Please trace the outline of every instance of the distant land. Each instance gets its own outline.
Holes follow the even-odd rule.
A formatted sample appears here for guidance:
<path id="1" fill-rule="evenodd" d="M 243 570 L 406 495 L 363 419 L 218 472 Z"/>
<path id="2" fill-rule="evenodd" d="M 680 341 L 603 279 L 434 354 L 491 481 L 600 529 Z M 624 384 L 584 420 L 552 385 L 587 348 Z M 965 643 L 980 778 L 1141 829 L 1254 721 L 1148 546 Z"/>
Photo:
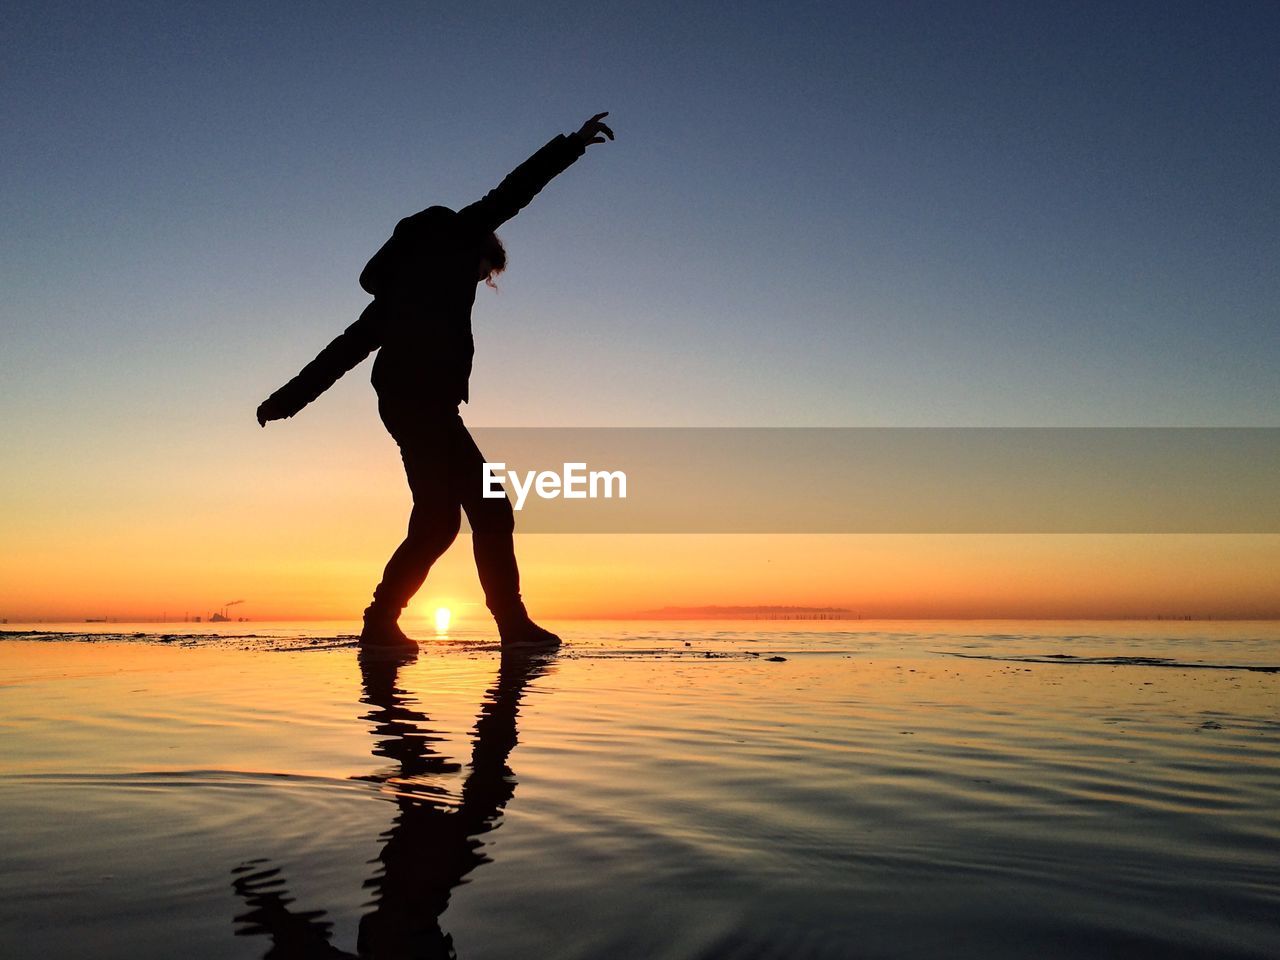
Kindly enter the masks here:
<path id="1" fill-rule="evenodd" d="M 852 610 L 836 607 L 779 606 L 711 606 L 669 607 L 652 610 L 641 611 L 631 615 L 628 619 L 744 619 L 779 620 L 839 620 L 860 619 L 859 615 Z"/>

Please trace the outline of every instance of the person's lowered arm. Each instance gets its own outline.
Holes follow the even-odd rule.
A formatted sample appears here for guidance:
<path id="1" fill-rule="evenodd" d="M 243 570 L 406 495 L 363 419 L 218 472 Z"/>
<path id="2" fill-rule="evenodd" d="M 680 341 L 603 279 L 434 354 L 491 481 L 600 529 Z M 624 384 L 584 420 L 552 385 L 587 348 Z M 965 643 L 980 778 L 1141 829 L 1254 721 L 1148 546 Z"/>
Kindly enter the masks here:
<path id="1" fill-rule="evenodd" d="M 525 206 L 553 179 L 565 170 L 584 153 L 588 145 L 614 139 L 613 131 L 601 121 L 608 113 L 597 114 L 585 122 L 579 130 L 569 135 L 558 135 L 510 173 L 497 187 L 482 198 L 459 211 L 459 215 L 467 220 L 476 231 L 491 232 L 513 217 Z"/>
<path id="2" fill-rule="evenodd" d="M 262 427 L 269 421 L 292 417 L 334 384 L 338 379 L 382 345 L 383 329 L 381 321 L 384 308 L 375 302 L 368 306 L 357 320 L 329 344 L 290 381 L 272 394 L 257 409 L 257 420 Z"/>

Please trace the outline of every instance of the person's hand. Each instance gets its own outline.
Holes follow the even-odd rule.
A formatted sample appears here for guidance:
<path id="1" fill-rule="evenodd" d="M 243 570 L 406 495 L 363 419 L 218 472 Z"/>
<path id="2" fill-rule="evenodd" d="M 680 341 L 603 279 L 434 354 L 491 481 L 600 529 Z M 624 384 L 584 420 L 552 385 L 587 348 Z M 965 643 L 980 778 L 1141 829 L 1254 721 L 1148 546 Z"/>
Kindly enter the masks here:
<path id="1" fill-rule="evenodd" d="M 600 121 L 608 115 L 607 111 L 595 115 L 585 122 L 582 126 L 574 135 L 585 145 L 596 143 L 603 143 L 614 138 L 614 134 L 610 127 Z"/>
<path id="2" fill-rule="evenodd" d="M 257 420 L 260 426 L 264 427 L 268 421 L 283 419 L 288 416 L 279 403 L 272 398 L 268 398 L 259 405 L 256 412 Z"/>

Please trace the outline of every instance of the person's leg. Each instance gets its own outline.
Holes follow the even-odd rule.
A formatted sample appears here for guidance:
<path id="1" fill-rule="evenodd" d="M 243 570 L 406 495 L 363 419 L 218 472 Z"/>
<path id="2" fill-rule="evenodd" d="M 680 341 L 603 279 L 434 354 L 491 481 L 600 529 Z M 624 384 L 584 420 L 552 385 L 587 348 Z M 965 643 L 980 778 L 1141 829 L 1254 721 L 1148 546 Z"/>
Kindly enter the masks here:
<path id="1" fill-rule="evenodd" d="M 406 536 L 387 562 L 381 581 L 375 589 L 372 602 L 365 612 L 365 630 L 361 637 L 373 642 L 404 642 L 405 638 L 396 624 L 403 609 L 421 587 L 432 565 L 454 541 L 460 527 L 460 504 L 447 468 L 452 429 L 448 423 L 435 418 L 423 418 L 409 430 L 399 430 L 394 434 L 399 444 L 413 498 L 413 505 Z"/>
<path id="2" fill-rule="evenodd" d="M 473 549 L 479 578 L 485 594 L 486 604 L 496 621 L 504 644 L 554 645 L 559 643 L 559 638 L 535 624 L 529 617 L 520 595 L 520 579 L 514 548 L 514 511 L 508 498 L 486 498 L 482 496 L 482 465 L 485 458 L 459 418 L 456 442 L 451 448 L 451 466 L 456 467 L 459 496 L 472 529 Z"/>
<path id="3" fill-rule="evenodd" d="M 478 573 L 488 609 L 498 620 L 523 618 L 526 614 L 520 596 L 519 573 L 514 548 L 514 513 L 508 498 L 483 498 L 482 493 L 482 467 L 484 457 L 459 417 L 450 446 L 450 467 L 462 507 L 465 511 L 472 530 L 473 548 Z"/>
<path id="4" fill-rule="evenodd" d="M 407 534 L 387 563 L 381 581 L 375 589 L 370 614 L 395 620 L 422 585 L 431 567 L 453 542 L 460 527 L 460 511 L 457 502 L 447 503 L 415 497 Z"/>

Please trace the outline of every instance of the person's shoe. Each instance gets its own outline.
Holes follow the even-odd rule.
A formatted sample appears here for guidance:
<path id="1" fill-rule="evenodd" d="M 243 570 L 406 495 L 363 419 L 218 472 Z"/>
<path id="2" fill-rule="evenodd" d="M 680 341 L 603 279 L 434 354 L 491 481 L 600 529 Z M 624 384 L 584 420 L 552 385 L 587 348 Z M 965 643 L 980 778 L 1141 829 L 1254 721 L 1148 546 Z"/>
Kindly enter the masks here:
<path id="1" fill-rule="evenodd" d="M 403 632 L 395 620 L 375 617 L 366 617 L 359 639 L 359 645 L 366 648 L 417 649 L 417 643 Z"/>
<path id="2" fill-rule="evenodd" d="M 526 650 L 551 650 L 560 646 L 562 638 L 537 624 L 527 617 L 512 621 L 503 621 L 498 624 L 501 646 L 505 650 L 517 649 Z"/>

